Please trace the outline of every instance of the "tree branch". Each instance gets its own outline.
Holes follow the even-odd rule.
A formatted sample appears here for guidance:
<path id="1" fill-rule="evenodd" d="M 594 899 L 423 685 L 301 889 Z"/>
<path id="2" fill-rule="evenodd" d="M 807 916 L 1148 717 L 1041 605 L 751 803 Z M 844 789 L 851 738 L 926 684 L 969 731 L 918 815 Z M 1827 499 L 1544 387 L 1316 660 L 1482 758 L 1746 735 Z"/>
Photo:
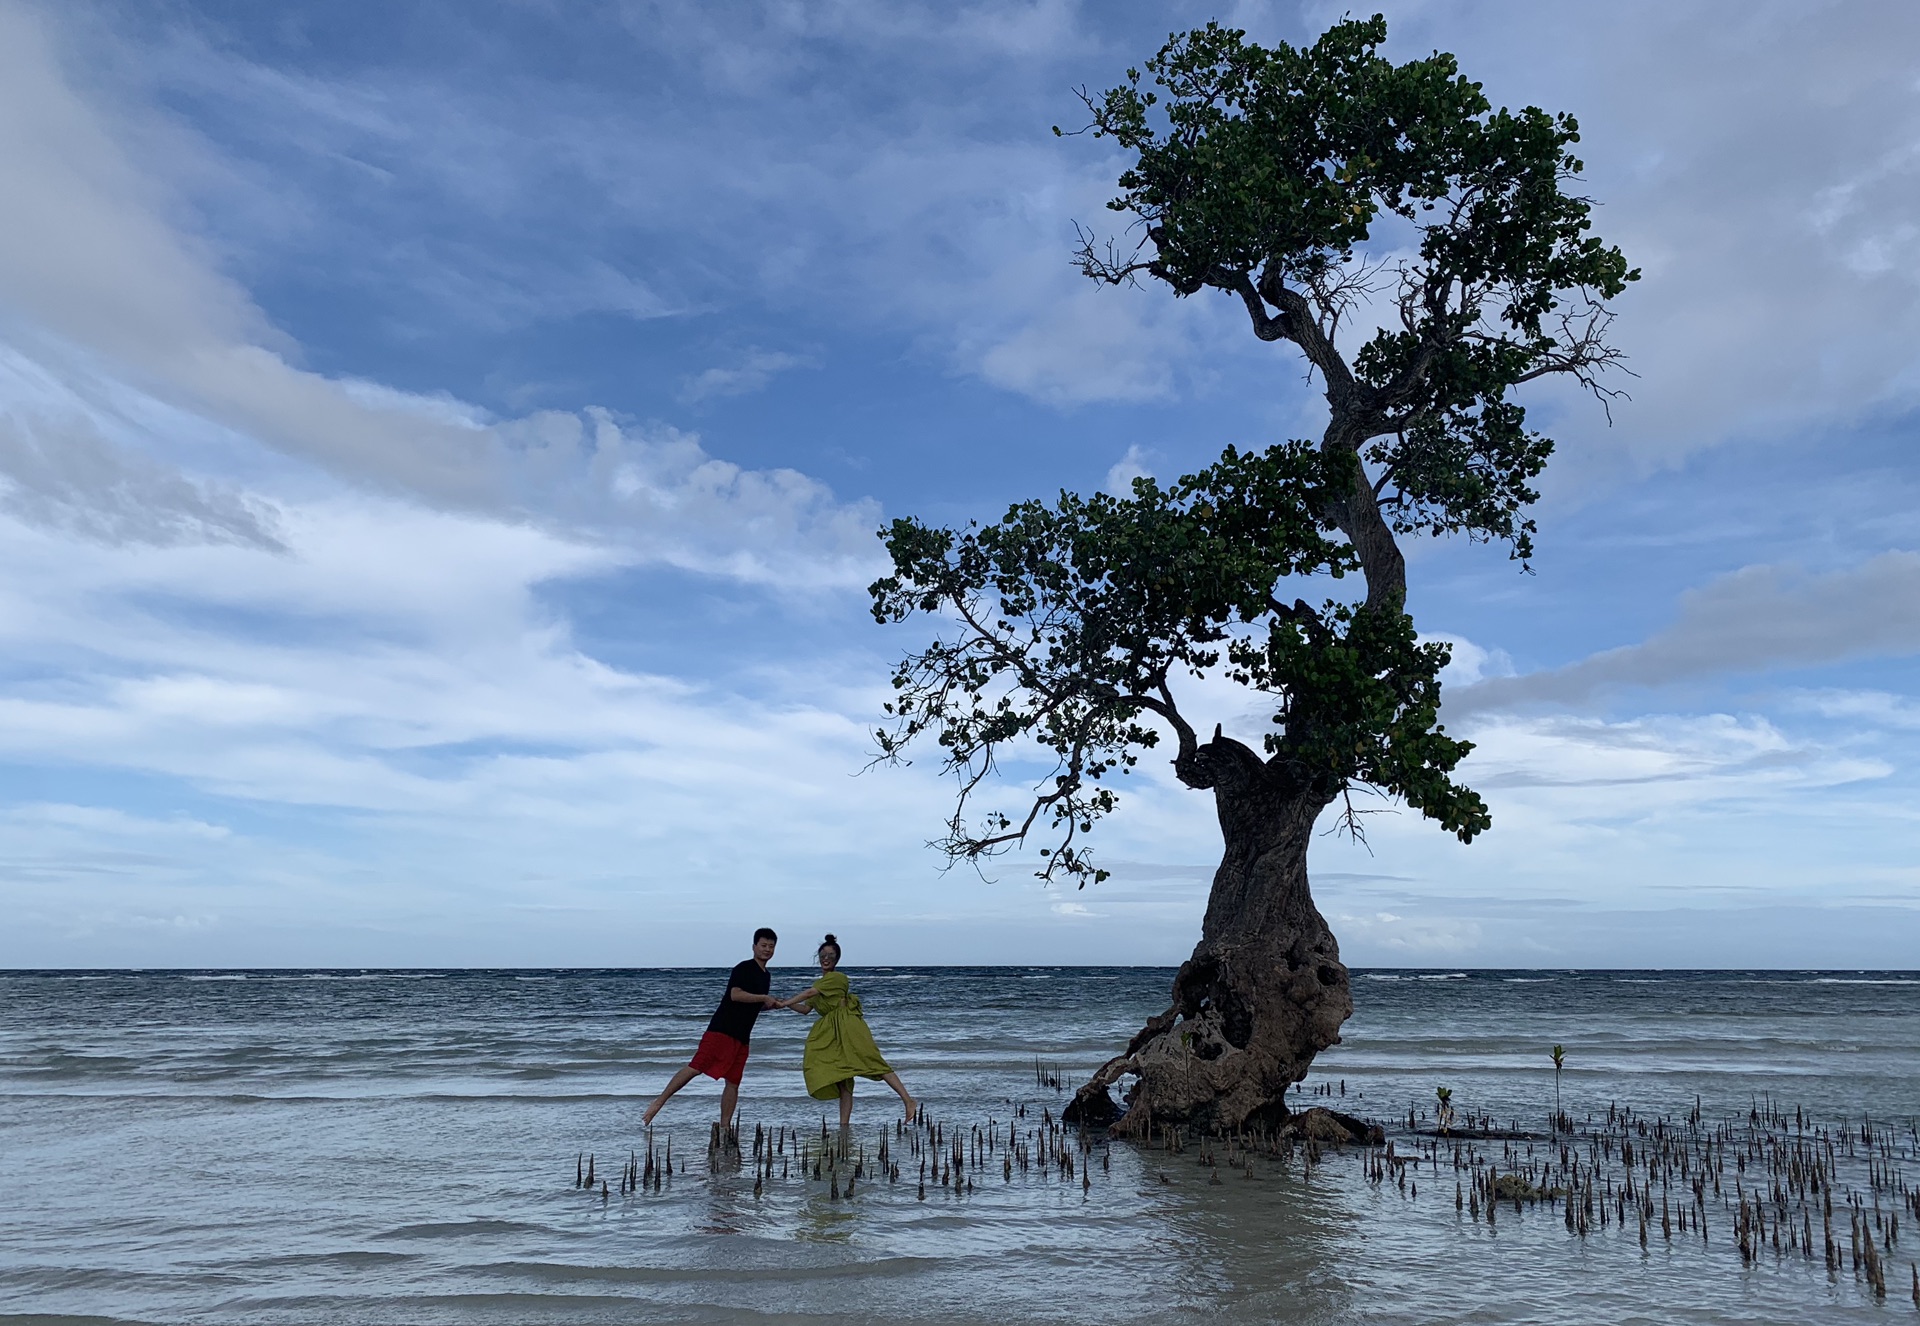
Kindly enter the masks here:
<path id="1" fill-rule="evenodd" d="M 1329 398 L 1350 409 L 1360 404 L 1362 392 L 1349 367 L 1315 317 L 1305 294 L 1286 285 L 1277 266 L 1269 264 L 1256 290 L 1246 273 L 1240 273 L 1238 291 L 1251 307 L 1262 301 L 1280 310 L 1279 322 L 1286 337 L 1299 345 L 1311 364 L 1323 374 Z"/>

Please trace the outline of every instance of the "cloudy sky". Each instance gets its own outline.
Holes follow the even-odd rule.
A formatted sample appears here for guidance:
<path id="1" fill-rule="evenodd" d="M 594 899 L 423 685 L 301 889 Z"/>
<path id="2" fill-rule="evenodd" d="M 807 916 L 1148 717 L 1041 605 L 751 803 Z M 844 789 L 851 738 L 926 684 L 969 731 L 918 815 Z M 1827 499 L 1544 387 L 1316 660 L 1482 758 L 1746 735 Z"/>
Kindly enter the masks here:
<path id="1" fill-rule="evenodd" d="M 1192 946 L 1217 845 L 1209 801 L 1151 767 L 1096 842 L 1115 879 L 1081 893 L 1039 887 L 1024 864 L 943 874 L 930 850 L 947 795 L 929 768 L 863 770 L 891 659 L 925 630 L 882 631 L 865 614 L 882 519 L 991 517 L 1013 499 L 1193 469 L 1222 447 L 1314 433 L 1316 404 L 1284 349 L 1256 343 L 1226 299 L 1093 287 L 1068 265 L 1074 221 L 1101 223 L 1118 164 L 1106 143 L 1049 132 L 1177 28 L 1221 16 L 1262 39 L 1309 40 L 1341 6 L 1021 3 L 561 3 L 538 0 L 282 4 L 0 0 L 0 958 L 8 965 L 682 964 L 730 960 L 753 924 L 844 935 L 851 962 L 1175 962 Z M 1454 50 L 1495 102 L 1575 112 L 1601 227 L 1646 273 L 1618 306 L 1632 399 L 1613 410 L 1549 389 L 1529 401 L 1559 439 L 1532 577 L 1482 546 L 1410 549 L 1418 622 L 1457 644 L 1447 721 L 1480 743 L 1465 770 L 1494 807 L 1495 830 L 1466 849 L 1409 814 L 1375 816 L 1368 850 L 1328 837 L 1315 847 L 1316 892 L 1354 965 L 1912 966 L 1920 941 L 1920 495 L 1920 9 L 1902 1 L 1395 5 L 1392 53 Z M 1253 707 L 1209 689 L 1204 718 L 1257 734 Z"/>

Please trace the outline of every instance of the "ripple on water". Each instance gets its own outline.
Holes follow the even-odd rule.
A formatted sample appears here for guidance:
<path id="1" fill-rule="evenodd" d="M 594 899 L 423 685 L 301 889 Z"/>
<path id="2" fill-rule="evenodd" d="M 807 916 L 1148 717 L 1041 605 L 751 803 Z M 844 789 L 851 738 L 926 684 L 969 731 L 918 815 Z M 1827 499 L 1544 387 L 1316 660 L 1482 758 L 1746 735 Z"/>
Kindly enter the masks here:
<path id="1" fill-rule="evenodd" d="M 550 1233 L 555 1232 L 542 1226 L 513 1221 L 493 1219 L 471 1219 L 461 1221 L 431 1222 L 412 1224 L 370 1235 L 374 1239 L 458 1239 L 462 1238 Z"/>
<path id="2" fill-rule="evenodd" d="M 116 1321 L 622 1321 L 979 1323 L 1011 1321 L 1246 1322 L 1664 1322 L 1684 1302 L 1689 1322 L 1876 1319 L 1851 1285 L 1771 1263 L 1743 1271 L 1626 1237 L 1571 1244 L 1557 1219 L 1502 1218 L 1493 1236 L 1424 1185 L 1415 1200 L 1319 1169 L 1311 1180 L 1271 1167 L 1215 1185 L 1195 1158 L 1117 1151 L 1092 1184 L 979 1185 L 972 1196 L 918 1195 L 914 1161 L 897 1188 L 865 1184 L 853 1202 L 779 1185 L 756 1200 L 749 1180 L 700 1172 L 718 1086 L 700 1079 L 675 1100 L 657 1136 L 693 1165 L 652 1198 L 620 1200 L 618 1163 L 645 1146 L 637 1109 L 684 1060 L 711 1011 L 716 972 L 292 973 L 204 973 L 0 975 L 0 1152 L 9 1162 L 0 1220 L 0 1298 L 9 1310 Z M 1347 1087 L 1343 1108 L 1403 1119 L 1446 1084 L 1463 1114 L 1541 1119 L 1555 1098 L 1549 1046 L 1566 1045 L 1565 1107 L 1578 1118 L 1617 1102 L 1742 1115 L 1759 1093 L 1833 1117 L 1902 1117 L 1920 1110 L 1920 978 L 1913 973 L 1354 972 L 1356 1013 L 1310 1083 Z M 1035 1054 L 1080 1076 L 1164 1006 L 1172 969 L 854 970 L 882 1047 L 938 1118 L 1057 1112 L 1065 1097 L 1033 1083 Z M 806 1021 L 764 1019 L 742 1095 L 743 1120 L 818 1130 L 822 1105 L 805 1097 L 797 1072 Z M 861 1082 L 855 1112 L 870 1151 L 897 1108 L 888 1092 Z M 572 1187 L 576 1154 L 592 1151 L 614 1190 L 606 1203 Z"/>

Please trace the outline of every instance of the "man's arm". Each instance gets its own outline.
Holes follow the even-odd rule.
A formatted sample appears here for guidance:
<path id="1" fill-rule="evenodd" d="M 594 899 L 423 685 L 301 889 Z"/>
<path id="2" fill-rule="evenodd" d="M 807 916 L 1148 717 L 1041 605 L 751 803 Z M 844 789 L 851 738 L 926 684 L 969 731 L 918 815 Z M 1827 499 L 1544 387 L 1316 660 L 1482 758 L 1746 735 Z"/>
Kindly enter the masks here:
<path id="1" fill-rule="evenodd" d="M 762 994 L 748 991 L 740 987 L 731 987 L 729 997 L 732 1001 L 753 1004 L 760 1004 L 767 1007 L 781 1007 L 781 1000 L 770 994 Z"/>

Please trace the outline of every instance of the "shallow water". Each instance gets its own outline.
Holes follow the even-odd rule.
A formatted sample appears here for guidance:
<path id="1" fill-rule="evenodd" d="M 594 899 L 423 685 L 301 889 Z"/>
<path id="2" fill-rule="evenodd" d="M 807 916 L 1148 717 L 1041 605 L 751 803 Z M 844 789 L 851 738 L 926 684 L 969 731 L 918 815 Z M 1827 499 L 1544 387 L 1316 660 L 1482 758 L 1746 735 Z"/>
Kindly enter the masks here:
<path id="1" fill-rule="evenodd" d="M 0 1322 L 57 1317 L 172 1322 L 1134 1321 L 1424 1322 L 1866 1320 L 1901 1311 L 1916 1233 L 1892 1256 L 1894 1298 L 1876 1307 L 1850 1275 L 1791 1260 L 1743 1266 L 1729 1245 L 1640 1245 L 1615 1229 L 1579 1240 L 1544 1210 L 1486 1225 L 1461 1219 L 1448 1192 L 1414 1198 L 1361 1182 L 1356 1158 L 1331 1158 L 1311 1175 L 1274 1161 L 1218 1185 L 1189 1157 L 1117 1146 L 1083 1186 L 1039 1173 L 978 1184 L 970 1195 L 869 1181 L 848 1201 L 792 1176 L 754 1197 L 751 1173 L 708 1174 L 703 1148 L 717 1090 L 703 1079 L 676 1099 L 661 1122 L 688 1166 L 657 1193 L 603 1202 L 572 1187 L 577 1152 L 594 1151 L 608 1179 L 640 1139 L 639 1110 L 691 1050 L 724 976 L 719 972 L 0 973 Z M 1355 973 L 1356 1016 L 1308 1081 L 1344 1109 L 1400 1125 L 1448 1084 L 1458 1110 L 1541 1129 L 1554 1101 L 1548 1045 L 1566 1045 L 1565 1108 L 1576 1117 L 1621 1101 L 1644 1111 L 1743 1115 L 1761 1092 L 1827 1119 L 1920 1115 L 1920 977 L 1909 973 L 1360 972 Z M 1060 1106 L 1062 1095 L 1035 1083 L 1036 1056 L 1078 1081 L 1163 1004 L 1171 972 L 1142 969 L 852 970 L 882 1047 L 935 1115 L 957 1126 Z M 742 1123 L 819 1130 L 820 1110 L 799 1085 L 800 1016 L 763 1016 L 743 1094 Z M 878 1084 L 861 1089 L 855 1129 L 871 1149 L 898 1108 Z M 775 991 L 798 988 L 802 972 L 776 968 Z"/>

